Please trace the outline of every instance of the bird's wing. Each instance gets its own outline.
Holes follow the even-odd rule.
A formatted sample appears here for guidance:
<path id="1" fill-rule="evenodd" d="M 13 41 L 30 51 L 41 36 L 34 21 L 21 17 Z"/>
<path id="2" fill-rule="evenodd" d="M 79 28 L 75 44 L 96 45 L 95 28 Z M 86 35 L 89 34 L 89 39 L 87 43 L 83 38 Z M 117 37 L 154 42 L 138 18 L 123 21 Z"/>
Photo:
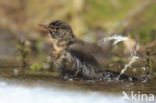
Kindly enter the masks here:
<path id="1" fill-rule="evenodd" d="M 76 38 L 76 39 L 73 40 L 73 42 L 70 46 L 71 49 L 72 47 L 72 49 L 80 51 L 87 54 L 91 55 L 96 59 L 98 63 L 102 64 L 105 63 L 106 58 L 109 57 L 108 53 L 107 53 L 100 47 L 94 43 L 89 43 Z"/>
<path id="2" fill-rule="evenodd" d="M 81 61 L 86 63 L 92 66 L 93 67 L 95 72 L 98 73 L 103 73 L 103 75 L 104 77 L 108 75 L 109 73 L 111 77 L 112 78 L 114 79 L 121 73 L 113 71 L 106 69 L 100 67 L 100 66 L 94 57 L 89 54 L 86 53 L 78 50 L 76 50 L 72 48 L 70 48 L 70 51 L 71 55 L 75 57 Z M 137 81 L 138 79 L 132 76 L 126 75 L 127 74 L 122 74 L 119 79 L 122 80 L 128 80 L 132 79 L 132 81 Z"/>
<path id="3" fill-rule="evenodd" d="M 88 54 L 81 51 L 75 50 L 71 48 L 70 51 L 71 55 L 75 57 L 82 62 L 90 65 L 94 68 L 96 68 L 93 70 L 97 73 L 104 71 L 100 66 L 94 57 Z"/>

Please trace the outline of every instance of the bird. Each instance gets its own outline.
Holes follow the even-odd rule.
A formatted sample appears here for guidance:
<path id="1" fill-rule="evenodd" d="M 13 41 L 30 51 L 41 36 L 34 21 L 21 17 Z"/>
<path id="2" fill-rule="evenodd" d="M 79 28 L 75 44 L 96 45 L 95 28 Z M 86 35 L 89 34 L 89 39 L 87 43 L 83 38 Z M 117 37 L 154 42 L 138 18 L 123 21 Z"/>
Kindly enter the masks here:
<path id="1" fill-rule="evenodd" d="M 63 21 L 59 20 L 54 20 L 47 24 L 39 24 L 39 26 L 45 29 L 49 32 L 51 40 L 52 40 L 52 55 L 53 63 L 59 75 L 64 79 L 86 80 L 92 80 L 101 81 L 101 80 L 105 81 L 109 81 L 116 80 L 116 78 L 121 74 L 118 72 L 112 71 L 108 69 L 106 69 L 100 66 L 100 65 L 97 61 L 91 54 L 84 52 L 87 48 L 83 48 L 84 50 L 77 49 L 76 44 L 79 40 L 74 34 L 72 29 L 70 25 Z M 126 75 L 127 74 L 122 74 L 118 80 L 135 81 L 136 81 L 139 79 L 134 77 Z"/>

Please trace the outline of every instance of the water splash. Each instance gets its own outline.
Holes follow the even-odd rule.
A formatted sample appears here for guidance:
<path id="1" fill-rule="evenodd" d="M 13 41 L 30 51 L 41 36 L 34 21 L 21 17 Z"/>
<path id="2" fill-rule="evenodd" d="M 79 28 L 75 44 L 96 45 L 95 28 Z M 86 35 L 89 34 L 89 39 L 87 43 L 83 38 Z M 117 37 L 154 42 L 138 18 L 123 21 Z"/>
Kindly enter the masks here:
<path id="1" fill-rule="evenodd" d="M 131 58 L 128 64 L 125 65 L 123 69 L 122 69 L 120 73 L 116 79 L 119 80 L 120 76 L 125 73 L 125 72 L 128 68 L 132 66 L 132 64 L 136 62 L 139 58 L 138 53 L 137 55 L 137 50 L 138 52 L 140 45 L 139 47 L 139 43 L 136 43 L 136 46 L 134 51 L 132 51 L 132 47 L 131 49 L 129 45 L 128 47 L 129 49 L 131 54 Z"/>
<path id="2" fill-rule="evenodd" d="M 131 58 L 128 64 L 125 65 L 123 69 L 122 69 L 120 73 L 117 77 L 116 80 L 119 80 L 120 76 L 125 73 L 125 72 L 128 68 L 132 66 L 132 64 L 136 62 L 139 58 L 138 54 L 137 56 L 137 50 L 138 52 L 140 45 L 139 47 L 139 43 L 136 43 L 135 49 L 134 51 L 130 45 L 127 45 L 129 50 L 131 54 L 131 57 L 129 58 Z M 104 38 L 103 40 L 104 42 L 112 40 L 114 40 L 113 45 L 113 46 L 119 43 L 120 42 L 129 40 L 129 38 L 125 36 L 115 34 L 115 35 L 108 37 Z"/>
<path id="3" fill-rule="evenodd" d="M 108 37 L 104 38 L 103 40 L 104 42 L 112 40 L 114 40 L 113 45 L 115 45 L 120 42 L 123 41 L 128 40 L 128 37 L 120 35 L 115 34 L 115 35 Z"/>
<path id="4" fill-rule="evenodd" d="M 119 80 L 120 76 L 125 73 L 126 70 L 130 67 L 131 67 L 131 65 L 135 62 L 136 62 L 137 59 L 139 59 L 139 57 L 134 55 L 131 59 L 129 63 L 125 65 L 123 69 L 122 69 L 120 73 L 117 77 L 116 79 Z"/>

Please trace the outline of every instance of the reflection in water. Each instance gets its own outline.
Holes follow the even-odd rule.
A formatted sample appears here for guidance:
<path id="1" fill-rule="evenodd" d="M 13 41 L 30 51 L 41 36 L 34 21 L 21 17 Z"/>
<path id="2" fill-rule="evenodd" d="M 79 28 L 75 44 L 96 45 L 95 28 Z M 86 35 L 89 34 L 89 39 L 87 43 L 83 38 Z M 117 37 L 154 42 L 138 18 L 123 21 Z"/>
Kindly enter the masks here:
<path id="1" fill-rule="evenodd" d="M 103 94 L 95 92 L 82 92 L 74 91 L 60 90 L 55 88 L 51 88 L 35 87 L 30 87 L 18 86 L 10 85 L 4 82 L 0 81 L 0 103 L 117 103 L 117 102 L 121 103 L 125 103 L 127 101 L 122 100 L 120 96 L 116 96 L 105 94 Z"/>

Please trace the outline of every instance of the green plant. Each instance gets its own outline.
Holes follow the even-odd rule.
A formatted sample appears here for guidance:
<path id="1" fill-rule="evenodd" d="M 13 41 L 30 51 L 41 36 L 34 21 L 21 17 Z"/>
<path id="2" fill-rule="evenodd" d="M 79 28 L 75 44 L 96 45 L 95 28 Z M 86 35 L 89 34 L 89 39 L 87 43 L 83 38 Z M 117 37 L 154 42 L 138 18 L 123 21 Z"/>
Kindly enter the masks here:
<path id="1" fill-rule="evenodd" d="M 41 64 L 37 63 L 35 63 L 31 65 L 30 68 L 32 71 L 40 71 L 42 68 Z"/>
<path id="2" fill-rule="evenodd" d="M 31 43 L 28 41 L 26 41 L 20 40 L 17 46 L 17 50 L 18 50 L 20 55 L 18 56 L 17 57 L 18 60 L 22 62 L 22 67 L 24 68 L 28 66 L 28 62 L 27 58 L 31 51 L 30 47 Z"/>

